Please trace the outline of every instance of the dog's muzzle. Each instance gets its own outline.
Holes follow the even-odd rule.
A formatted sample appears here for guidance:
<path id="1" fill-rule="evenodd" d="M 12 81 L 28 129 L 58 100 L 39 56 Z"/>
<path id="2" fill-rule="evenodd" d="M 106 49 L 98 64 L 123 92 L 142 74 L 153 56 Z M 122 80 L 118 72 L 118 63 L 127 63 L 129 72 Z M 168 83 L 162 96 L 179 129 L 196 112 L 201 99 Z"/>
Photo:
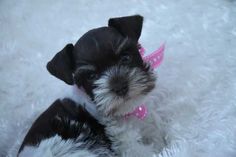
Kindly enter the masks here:
<path id="1" fill-rule="evenodd" d="M 110 87 L 112 92 L 117 95 L 120 96 L 125 96 L 128 92 L 129 88 L 128 86 L 129 82 L 128 82 L 127 78 L 126 78 L 123 76 L 114 76 L 114 77 L 110 79 L 109 84 Z"/>

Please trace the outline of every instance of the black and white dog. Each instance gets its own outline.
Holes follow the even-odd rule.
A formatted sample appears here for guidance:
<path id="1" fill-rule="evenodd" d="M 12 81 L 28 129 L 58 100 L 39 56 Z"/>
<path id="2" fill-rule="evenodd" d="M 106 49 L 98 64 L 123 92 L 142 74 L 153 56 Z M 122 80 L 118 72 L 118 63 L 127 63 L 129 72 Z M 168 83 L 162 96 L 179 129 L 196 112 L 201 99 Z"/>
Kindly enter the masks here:
<path id="1" fill-rule="evenodd" d="M 100 157 L 111 156 L 134 157 L 154 156 L 163 148 L 163 138 L 161 129 L 157 122 L 157 117 L 154 106 L 147 104 L 148 108 L 148 114 L 145 119 L 141 120 L 133 116 L 126 116 L 138 106 L 149 101 L 150 92 L 155 88 L 155 76 L 149 65 L 142 60 L 138 47 L 138 40 L 141 34 L 143 20 L 142 16 L 136 15 L 110 19 L 108 23 L 108 27 L 103 27 L 91 30 L 83 35 L 75 45 L 71 44 L 66 45 L 63 50 L 57 53 L 51 61 L 47 64 L 47 68 L 50 73 L 70 85 L 76 85 L 84 90 L 91 99 L 96 107 L 98 113 L 98 117 L 94 117 L 83 107 L 84 105 L 69 99 L 57 100 L 35 121 L 25 138 L 19 152 L 19 157 L 35 156 L 36 157 L 40 156 L 55 157 L 64 156 L 72 157 L 77 156 Z"/>

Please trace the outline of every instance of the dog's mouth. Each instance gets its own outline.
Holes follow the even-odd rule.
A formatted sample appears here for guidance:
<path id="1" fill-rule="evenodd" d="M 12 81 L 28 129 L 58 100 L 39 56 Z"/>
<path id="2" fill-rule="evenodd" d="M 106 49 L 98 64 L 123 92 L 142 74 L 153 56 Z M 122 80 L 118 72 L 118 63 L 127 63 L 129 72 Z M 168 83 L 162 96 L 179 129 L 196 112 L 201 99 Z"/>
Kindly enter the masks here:
<path id="1" fill-rule="evenodd" d="M 99 112 L 103 113 L 104 115 L 111 116 L 121 116 L 125 115 L 135 109 L 138 105 L 142 104 L 145 100 L 146 95 L 155 87 L 155 76 L 152 71 L 144 71 L 138 68 L 134 68 L 130 69 L 125 67 L 113 67 L 107 71 L 96 81 L 95 80 L 96 87 L 93 91 L 94 95 L 94 101 Z"/>

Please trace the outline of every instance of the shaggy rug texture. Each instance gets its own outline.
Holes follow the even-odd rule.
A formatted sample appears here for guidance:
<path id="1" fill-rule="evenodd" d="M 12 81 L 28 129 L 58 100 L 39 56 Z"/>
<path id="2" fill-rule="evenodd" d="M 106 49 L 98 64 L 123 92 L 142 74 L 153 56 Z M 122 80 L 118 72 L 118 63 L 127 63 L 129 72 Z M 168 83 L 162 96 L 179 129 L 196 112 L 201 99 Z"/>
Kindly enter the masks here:
<path id="1" fill-rule="evenodd" d="M 130 15 L 138 13 L 145 17 L 144 27 L 140 41 L 149 53 L 161 45 L 162 41 L 166 43 L 166 48 L 164 61 L 157 71 L 158 75 L 158 86 L 154 96 L 157 107 L 157 111 L 161 117 L 160 124 L 165 127 L 167 145 L 159 155 L 159 157 L 236 157 L 236 151 L 236 21 L 236 0 L 150 0 L 144 1 L 140 0 L 122 0 L 118 1 L 102 0 L 95 1 L 91 0 L 70 0 L 66 1 L 40 0 L 0 0 L 0 7 L 0 127 L 0 157 L 14 157 L 19 145 L 32 123 L 55 99 L 64 97 L 72 91 L 71 87 L 56 79 L 47 72 L 45 65 L 51 58 L 69 42 L 75 43 L 79 37 L 89 29 L 106 25 L 108 18 L 112 17 Z"/>

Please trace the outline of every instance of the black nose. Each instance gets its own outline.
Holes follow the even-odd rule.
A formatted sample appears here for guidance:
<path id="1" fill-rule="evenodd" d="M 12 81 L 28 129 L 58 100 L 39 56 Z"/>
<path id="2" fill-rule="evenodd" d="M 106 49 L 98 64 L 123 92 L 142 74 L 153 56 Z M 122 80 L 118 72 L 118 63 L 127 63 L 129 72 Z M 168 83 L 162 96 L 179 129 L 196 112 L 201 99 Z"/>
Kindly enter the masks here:
<path id="1" fill-rule="evenodd" d="M 118 79 L 113 79 L 113 81 L 111 81 L 111 91 L 115 93 L 119 96 L 125 96 L 127 94 L 128 90 L 128 82 L 123 78 L 124 79 L 120 78 Z"/>

